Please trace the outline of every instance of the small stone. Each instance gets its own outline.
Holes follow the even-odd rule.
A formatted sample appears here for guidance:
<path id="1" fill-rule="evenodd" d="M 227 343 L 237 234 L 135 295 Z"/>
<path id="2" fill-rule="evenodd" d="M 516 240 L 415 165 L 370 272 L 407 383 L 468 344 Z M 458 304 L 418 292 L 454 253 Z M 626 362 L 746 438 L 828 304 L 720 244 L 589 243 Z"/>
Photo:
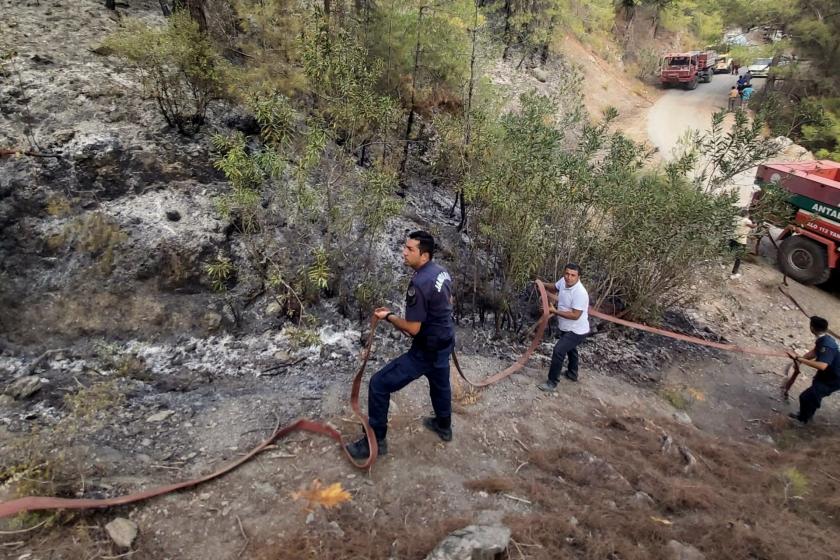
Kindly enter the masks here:
<path id="1" fill-rule="evenodd" d="M 693 423 L 690 417 L 686 412 L 682 411 L 678 411 L 673 413 L 673 418 L 678 422 L 685 425 L 692 426 Z"/>
<path id="2" fill-rule="evenodd" d="M 548 73 L 544 69 L 540 68 L 532 68 L 532 74 L 539 82 L 545 83 L 548 77 Z"/>
<path id="3" fill-rule="evenodd" d="M 166 410 L 167 411 L 162 411 L 153 415 L 148 417 L 146 421 L 150 423 L 162 422 L 169 418 L 170 416 L 174 414 L 174 411 Z"/>
<path id="4" fill-rule="evenodd" d="M 569 520 L 569 525 L 572 527 L 577 527 L 579 523 L 578 519 L 574 516 L 571 516 Z"/>
<path id="5" fill-rule="evenodd" d="M 221 314 L 212 311 L 208 312 L 204 315 L 204 323 L 208 331 L 214 331 L 218 329 L 221 325 L 223 318 Z"/>
<path id="6" fill-rule="evenodd" d="M 455 531 L 449 535 L 427 556 L 425 560 L 493 560 L 505 552 L 510 541 L 511 531 L 507 526 L 489 526 L 471 525 L 462 529 Z"/>
<path id="7" fill-rule="evenodd" d="M 760 434 L 756 436 L 757 440 L 772 446 L 776 446 L 776 443 L 772 436 L 771 436 L 767 434 Z"/>
<path id="8" fill-rule="evenodd" d="M 328 530 L 339 538 L 343 538 L 345 534 L 339 524 L 335 521 L 332 521 L 327 524 Z"/>
<path id="9" fill-rule="evenodd" d="M 274 316 L 279 315 L 282 311 L 282 306 L 275 301 L 271 301 L 265 308 L 265 314 L 269 316 Z"/>
<path id="10" fill-rule="evenodd" d="M 51 65 L 55 63 L 49 58 L 36 54 L 31 57 L 32 61 L 38 64 L 49 65 Z"/>
<path id="11" fill-rule="evenodd" d="M 310 512 L 307 516 L 305 520 L 306 525 L 312 524 L 315 520 L 315 516 L 314 512 Z"/>
<path id="12" fill-rule="evenodd" d="M 69 129 L 58 129 L 53 134 L 53 141 L 59 145 L 63 145 L 67 143 L 74 138 L 76 133 L 75 130 Z"/>
<path id="13" fill-rule="evenodd" d="M 637 491 L 632 499 L 635 503 L 640 504 L 648 505 L 652 506 L 655 503 L 653 499 L 650 495 L 646 493 L 641 491 Z"/>
<path id="14" fill-rule="evenodd" d="M 8 395 L 2 394 L 4 395 L 0 395 L 0 411 L 4 408 L 10 407 L 14 402 L 14 398 Z"/>
<path id="15" fill-rule="evenodd" d="M 113 541 L 117 546 L 124 548 L 131 548 L 132 545 L 138 534 L 138 526 L 133 522 L 124 518 L 116 518 L 104 527 Z"/>
<path id="16" fill-rule="evenodd" d="M 705 556 L 699 550 L 694 547 L 675 540 L 670 540 L 666 546 L 666 557 L 670 560 L 705 560 Z"/>
<path id="17" fill-rule="evenodd" d="M 41 389 L 42 384 L 41 378 L 37 376 L 26 376 L 17 379 L 8 386 L 5 393 L 18 401 L 29 397 Z"/>

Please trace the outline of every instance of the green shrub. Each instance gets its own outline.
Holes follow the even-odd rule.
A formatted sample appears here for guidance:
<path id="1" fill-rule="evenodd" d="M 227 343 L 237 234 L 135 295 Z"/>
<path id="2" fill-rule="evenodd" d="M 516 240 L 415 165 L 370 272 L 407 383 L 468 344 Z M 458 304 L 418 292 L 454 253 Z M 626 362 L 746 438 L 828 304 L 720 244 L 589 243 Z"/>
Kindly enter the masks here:
<path id="1" fill-rule="evenodd" d="M 832 159 L 840 162 L 840 98 L 827 98 L 815 101 L 821 110 L 821 119 L 816 119 L 811 123 L 802 126 L 802 143 L 812 151 L 818 159 Z"/>
<path id="2" fill-rule="evenodd" d="M 781 472 L 781 478 L 784 485 L 784 492 L 785 502 L 791 499 L 802 499 L 809 491 L 809 480 L 805 474 L 795 467 L 788 467 Z"/>
<path id="3" fill-rule="evenodd" d="M 114 222 L 112 218 L 101 212 L 89 212 L 66 223 L 60 232 L 49 236 L 46 240 L 47 247 L 55 251 L 65 247 L 71 247 L 77 251 L 86 254 L 97 263 L 96 270 L 106 276 L 111 273 L 120 245 L 127 239 L 127 235 L 118 224 Z"/>
<path id="4" fill-rule="evenodd" d="M 145 91 L 156 103 L 167 123 L 183 133 L 195 133 L 204 122 L 209 104 L 224 96 L 226 65 L 207 37 L 185 11 L 178 11 L 168 18 L 165 26 L 161 28 L 150 27 L 139 20 L 128 19 L 123 28 L 106 39 L 104 46 L 118 55 L 132 62 L 140 73 Z"/>
<path id="5" fill-rule="evenodd" d="M 213 288 L 217 291 L 223 291 L 227 289 L 228 285 L 234 274 L 234 268 L 230 259 L 219 254 L 213 262 L 209 263 L 205 266 L 205 271 L 211 281 Z"/>
<path id="6" fill-rule="evenodd" d="M 476 279 L 476 284 L 465 288 L 481 293 L 487 280 L 509 303 L 534 274 L 556 279 L 566 261 L 581 262 L 594 305 L 607 298 L 623 302 L 629 313 L 637 317 L 655 319 L 663 308 L 682 300 L 691 293 L 686 288 L 701 268 L 722 257 L 735 212 L 732 194 L 709 190 L 688 180 L 684 170 L 641 172 L 647 150 L 608 128 L 618 113 L 608 110 L 602 121 L 577 125 L 548 98 L 532 94 L 521 96 L 521 110 L 496 117 L 485 114 L 469 148 L 482 155 L 467 166 L 461 184 L 470 206 L 468 228 L 473 244 L 470 255 L 460 261 L 464 277 Z M 566 138 L 565 130 L 576 130 L 575 141 Z M 462 294 L 463 302 L 473 298 Z"/>

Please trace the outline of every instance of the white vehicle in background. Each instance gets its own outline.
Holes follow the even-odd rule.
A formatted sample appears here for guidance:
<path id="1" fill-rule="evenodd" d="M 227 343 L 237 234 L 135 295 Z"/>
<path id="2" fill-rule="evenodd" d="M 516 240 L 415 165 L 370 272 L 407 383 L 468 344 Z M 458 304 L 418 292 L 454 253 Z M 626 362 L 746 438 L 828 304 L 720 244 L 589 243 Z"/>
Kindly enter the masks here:
<path id="1" fill-rule="evenodd" d="M 770 66 L 772 62 L 772 58 L 758 58 L 760 59 L 755 59 L 751 65 L 749 65 L 748 70 L 753 77 L 761 77 L 765 78 L 768 77 L 769 73 Z"/>
<path id="2" fill-rule="evenodd" d="M 714 67 L 714 73 L 730 73 L 732 66 L 732 57 L 728 54 L 723 54 L 718 56 L 717 60 Z"/>

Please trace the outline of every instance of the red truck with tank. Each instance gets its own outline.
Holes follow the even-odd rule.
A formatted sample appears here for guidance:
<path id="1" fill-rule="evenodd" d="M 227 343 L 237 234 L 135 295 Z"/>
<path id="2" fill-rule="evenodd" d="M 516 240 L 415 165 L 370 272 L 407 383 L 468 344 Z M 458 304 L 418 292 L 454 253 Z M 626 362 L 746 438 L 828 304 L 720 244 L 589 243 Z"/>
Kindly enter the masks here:
<path id="1" fill-rule="evenodd" d="M 759 166 L 756 175 L 756 183 L 760 186 L 772 183 L 790 193 L 790 215 L 779 217 L 782 222 L 775 224 L 784 229 L 776 239 L 779 244 L 779 266 L 786 275 L 804 284 L 819 284 L 828 280 L 832 270 L 840 266 L 840 163 L 828 160 L 790 163 L 767 163 Z"/>

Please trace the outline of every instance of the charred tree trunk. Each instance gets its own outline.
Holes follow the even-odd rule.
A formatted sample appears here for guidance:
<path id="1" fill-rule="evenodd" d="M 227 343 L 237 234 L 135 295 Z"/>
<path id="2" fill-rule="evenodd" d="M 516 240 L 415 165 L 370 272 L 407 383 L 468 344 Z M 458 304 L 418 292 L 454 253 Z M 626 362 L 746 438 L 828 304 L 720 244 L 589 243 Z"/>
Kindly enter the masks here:
<path id="1" fill-rule="evenodd" d="M 175 0 L 173 3 L 173 10 L 183 9 L 187 10 L 193 20 L 197 22 L 201 31 L 206 33 L 208 26 L 207 15 L 206 11 L 205 0 Z"/>
<path id="2" fill-rule="evenodd" d="M 505 47 L 503 51 L 503 60 L 507 60 L 512 43 L 511 30 L 512 6 L 512 0 L 505 0 L 504 8 L 505 20 L 503 36 Z"/>
<path id="3" fill-rule="evenodd" d="M 465 112 L 464 148 L 467 157 L 469 157 L 468 150 L 471 140 L 471 109 L 474 91 L 476 53 L 478 14 L 479 5 L 477 0 L 475 4 L 473 27 L 471 31 L 472 37 L 469 80 Z M 456 198 L 456 203 L 460 201 L 460 220 L 456 231 L 463 231 L 466 225 L 466 203 L 463 188 L 458 191 Z"/>
<path id="4" fill-rule="evenodd" d="M 159 0 L 159 4 L 163 15 L 165 16 L 163 17 L 169 17 L 171 14 L 171 10 L 167 3 L 163 0 Z"/>
<path id="5" fill-rule="evenodd" d="M 107 9 L 114 10 L 116 9 L 116 0 L 105 0 L 105 6 Z"/>
<path id="6" fill-rule="evenodd" d="M 418 14 L 416 36 L 414 65 L 412 73 L 412 85 L 409 112 L 404 140 L 404 150 L 399 172 L 401 179 L 404 173 L 407 163 L 410 142 L 410 138 L 415 116 L 416 86 L 420 59 L 421 47 L 420 34 L 423 12 L 426 7 L 424 6 L 419 9 Z"/>

